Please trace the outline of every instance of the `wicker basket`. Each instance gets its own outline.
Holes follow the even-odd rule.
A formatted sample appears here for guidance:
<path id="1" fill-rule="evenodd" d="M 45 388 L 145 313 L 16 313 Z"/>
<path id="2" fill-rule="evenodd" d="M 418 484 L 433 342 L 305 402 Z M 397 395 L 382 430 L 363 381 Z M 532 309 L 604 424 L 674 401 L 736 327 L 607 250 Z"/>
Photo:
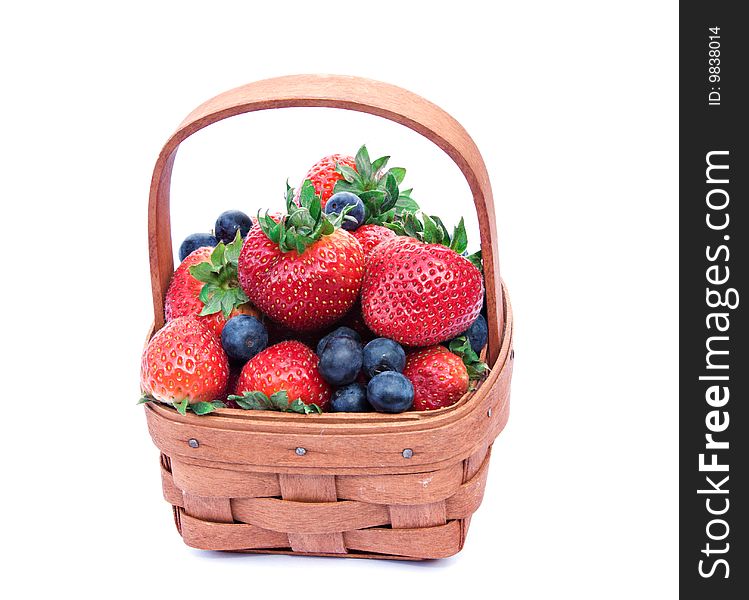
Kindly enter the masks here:
<path id="1" fill-rule="evenodd" d="M 512 312 L 498 272 L 497 238 L 491 189 L 485 165 L 473 141 L 459 124 L 440 108 L 405 90 L 383 83 L 351 77 L 302 75 L 260 81 L 226 92 L 196 108 L 167 142 L 156 163 L 150 192 L 149 241 L 155 321 L 153 332 L 163 325 L 164 296 L 173 270 L 169 212 L 169 192 L 172 167 L 179 144 L 191 134 L 221 119 L 251 111 L 288 107 L 330 107 L 370 113 L 398 122 L 420 133 L 444 150 L 458 164 L 473 193 L 481 233 L 490 335 L 485 357 L 492 370 L 480 386 L 453 406 L 432 413 L 299 415 L 284 413 L 222 409 L 207 417 L 180 414 L 168 407 L 154 403 L 144 404 L 150 436 L 160 451 L 164 498 L 172 505 L 177 529 L 188 546 L 210 550 L 410 559 L 444 558 L 461 550 L 472 514 L 479 507 L 484 491 L 492 443 L 507 422 L 512 364 Z"/>

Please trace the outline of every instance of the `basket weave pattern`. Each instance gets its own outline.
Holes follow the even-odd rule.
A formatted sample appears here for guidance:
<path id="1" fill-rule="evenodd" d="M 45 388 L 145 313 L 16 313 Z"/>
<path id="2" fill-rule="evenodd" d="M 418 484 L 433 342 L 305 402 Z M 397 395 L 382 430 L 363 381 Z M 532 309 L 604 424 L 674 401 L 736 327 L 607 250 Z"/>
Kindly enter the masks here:
<path id="1" fill-rule="evenodd" d="M 325 476 L 221 471 L 224 476 L 235 481 L 235 497 L 204 497 L 179 489 L 174 479 L 183 487 L 190 487 L 184 481 L 196 476 L 201 467 L 170 460 L 162 454 L 162 482 L 165 499 L 173 505 L 177 527 L 188 546 L 210 550 L 250 550 L 271 549 L 315 554 L 380 553 L 400 558 L 441 558 L 455 554 L 462 548 L 471 515 L 481 502 L 486 481 L 490 450 L 485 450 L 448 468 L 416 474 Z M 330 496 L 327 501 L 320 500 L 322 495 Z"/>

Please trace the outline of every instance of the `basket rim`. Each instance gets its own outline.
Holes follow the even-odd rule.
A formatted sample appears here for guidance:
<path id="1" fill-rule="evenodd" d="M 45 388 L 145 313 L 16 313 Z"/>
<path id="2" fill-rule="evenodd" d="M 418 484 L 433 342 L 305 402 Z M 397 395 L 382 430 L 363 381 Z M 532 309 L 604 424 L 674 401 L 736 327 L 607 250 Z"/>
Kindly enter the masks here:
<path id="1" fill-rule="evenodd" d="M 490 372 L 473 391 L 466 393 L 455 405 L 432 411 L 408 411 L 397 414 L 371 413 L 327 413 L 306 415 L 271 411 L 247 411 L 240 409 L 220 409 L 206 416 L 200 416 L 189 413 L 182 415 L 172 407 L 158 402 L 144 403 L 144 409 L 161 418 L 181 424 L 244 431 L 264 431 L 270 433 L 311 433 L 323 427 L 333 435 L 365 434 L 383 430 L 412 431 L 442 427 L 458 420 L 475 410 L 503 373 L 512 357 L 513 325 L 512 307 L 504 281 L 502 281 L 503 307 L 503 325 L 499 355 Z"/>

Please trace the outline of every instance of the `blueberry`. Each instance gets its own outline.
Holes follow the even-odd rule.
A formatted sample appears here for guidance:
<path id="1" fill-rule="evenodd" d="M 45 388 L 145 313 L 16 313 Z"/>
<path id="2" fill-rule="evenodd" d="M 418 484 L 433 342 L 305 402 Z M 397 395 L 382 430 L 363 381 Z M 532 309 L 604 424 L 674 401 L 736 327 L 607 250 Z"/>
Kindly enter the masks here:
<path id="1" fill-rule="evenodd" d="M 234 362 L 246 362 L 267 346 L 268 340 L 267 330 L 260 320 L 253 316 L 247 315 L 237 315 L 228 320 L 221 333 L 221 343 L 229 358 Z"/>
<path id="2" fill-rule="evenodd" d="M 367 398 L 372 407 L 378 412 L 397 413 L 405 411 L 412 407 L 414 398 L 414 387 L 407 377 L 400 373 L 392 371 L 385 371 L 374 376 L 367 385 Z"/>
<path id="3" fill-rule="evenodd" d="M 353 383 L 337 389 L 333 394 L 330 407 L 332 412 L 370 412 L 373 410 L 366 397 L 366 388 L 362 385 L 358 383 Z"/>
<path id="4" fill-rule="evenodd" d="M 486 319 L 483 315 L 479 314 L 477 318 L 467 330 L 459 335 L 466 335 L 472 348 L 477 354 L 486 346 L 488 339 L 488 327 Z"/>
<path id="5" fill-rule="evenodd" d="M 325 214 L 340 213 L 348 206 L 352 207 L 348 212 L 342 223 L 342 228 L 351 231 L 356 230 L 365 221 L 365 208 L 361 199 L 356 195 L 350 192 L 339 192 L 332 195 L 328 200 L 324 208 Z"/>
<path id="6" fill-rule="evenodd" d="M 219 243 L 215 236 L 207 233 L 195 233 L 188 236 L 181 244 L 179 250 L 179 259 L 182 261 L 195 250 L 201 247 L 214 247 Z"/>
<path id="7" fill-rule="evenodd" d="M 329 341 L 334 338 L 341 337 L 346 337 L 354 340 L 360 343 L 361 339 L 359 333 L 349 327 L 341 326 L 324 337 L 318 342 L 316 350 L 318 357 L 320 357 L 324 351 Z"/>
<path id="8" fill-rule="evenodd" d="M 227 244 L 231 243 L 234 239 L 238 229 L 243 239 L 252 227 L 252 222 L 249 216 L 240 211 L 234 210 L 229 210 L 221 213 L 215 223 L 214 232 L 217 239 Z"/>
<path id="9" fill-rule="evenodd" d="M 320 358 L 318 370 L 323 379 L 332 385 L 339 386 L 351 383 L 355 380 L 362 366 L 362 352 L 361 345 L 356 341 L 347 337 L 336 337 L 329 340 Z"/>
<path id="10" fill-rule="evenodd" d="M 363 353 L 363 367 L 366 373 L 369 377 L 373 377 L 379 373 L 387 371 L 393 371 L 402 372 L 405 366 L 406 358 L 405 351 L 398 343 L 386 338 L 376 338 L 368 343 L 364 348 Z"/>

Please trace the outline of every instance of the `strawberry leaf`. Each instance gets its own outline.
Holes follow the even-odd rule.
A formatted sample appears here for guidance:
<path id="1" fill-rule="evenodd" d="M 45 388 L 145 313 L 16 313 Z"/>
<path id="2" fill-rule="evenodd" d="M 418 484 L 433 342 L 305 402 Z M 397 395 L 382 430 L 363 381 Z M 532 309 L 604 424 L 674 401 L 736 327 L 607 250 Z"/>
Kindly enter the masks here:
<path id="1" fill-rule="evenodd" d="M 302 400 L 298 398 L 290 402 L 286 390 L 280 390 L 269 397 L 264 393 L 257 391 L 251 391 L 245 392 L 241 395 L 231 395 L 227 398 L 236 402 L 239 407 L 245 410 L 272 410 L 284 412 L 293 412 L 303 414 L 321 413 L 322 409 L 317 404 L 305 404 Z"/>
<path id="2" fill-rule="evenodd" d="M 310 180 L 305 180 L 299 192 L 298 205 L 294 200 L 294 190 L 286 182 L 287 215 L 283 216 L 278 222 L 270 217 L 266 211 L 265 217 L 258 216 L 258 223 L 268 239 L 277 244 L 279 249 L 283 252 L 295 252 L 302 254 L 323 235 L 331 235 L 340 224 L 340 219 L 337 223 L 332 215 L 328 215 L 322 211 L 322 202 Z"/>
<path id="3" fill-rule="evenodd" d="M 226 246 L 224 258 L 225 258 L 225 264 L 231 264 L 236 265 L 242 250 L 243 242 L 240 231 L 238 228 L 234 240 L 230 244 Z"/>
<path id="4" fill-rule="evenodd" d="M 355 158 L 356 170 L 362 179 L 368 180 L 372 179 L 373 171 L 372 164 L 367 150 L 365 145 L 362 145 L 356 154 Z"/>
<path id="5" fill-rule="evenodd" d="M 277 410 L 283 411 L 287 410 L 290 406 L 288 395 L 286 390 L 279 390 L 271 395 L 269 399 L 272 406 Z"/>
<path id="6" fill-rule="evenodd" d="M 369 190 L 369 191 L 360 192 L 359 196 L 366 205 L 371 205 L 373 212 L 378 213 L 379 211 L 379 205 L 385 201 L 386 197 L 386 192 L 379 190 Z"/>
<path id="7" fill-rule="evenodd" d="M 394 167 L 389 169 L 388 173 L 393 175 L 396 181 L 397 185 L 400 185 L 403 181 L 405 177 L 406 173 L 406 169 L 399 167 Z M 412 190 L 408 190 L 409 192 Z"/>
<path id="8" fill-rule="evenodd" d="M 432 215 L 432 218 L 436 224 L 440 229 L 443 240 L 449 240 L 450 236 L 448 231 L 442 220 L 437 216 Z"/>
<path id="9" fill-rule="evenodd" d="M 410 197 L 411 190 L 400 191 L 398 199 L 395 205 L 396 213 L 399 217 L 400 216 L 408 212 L 415 213 L 419 211 L 420 209 L 419 205 Z"/>
<path id="10" fill-rule="evenodd" d="M 461 358 L 468 372 L 469 380 L 476 380 L 482 378 L 488 372 L 489 368 L 487 364 L 481 361 L 478 355 L 472 348 L 466 335 L 462 335 L 450 341 L 448 346 L 449 350 Z"/>
<path id="11" fill-rule="evenodd" d="M 441 219 L 436 216 L 430 216 L 422 212 L 418 215 L 411 212 L 404 212 L 397 216 L 393 224 L 385 223 L 385 225 L 398 234 L 412 237 L 426 243 L 437 243 L 447 247 L 459 254 L 464 255 L 468 244 L 464 220 L 462 216 L 451 237 L 446 227 Z M 476 263 L 476 259 L 480 260 L 480 251 L 477 256 L 466 257 L 481 270 L 480 266 Z"/>
<path id="12" fill-rule="evenodd" d="M 224 317 L 228 319 L 235 305 L 235 300 L 234 295 L 230 292 L 222 295 L 220 300 L 221 306 L 221 311 Z"/>
<path id="13" fill-rule="evenodd" d="M 403 217 L 403 228 L 406 235 L 417 239 L 422 240 L 423 225 L 413 213 L 406 213 Z"/>
<path id="14" fill-rule="evenodd" d="M 342 175 L 346 183 L 351 184 L 359 183 L 360 179 L 357 171 L 350 167 L 346 165 L 338 163 L 335 171 Z M 344 191 L 342 190 L 336 190 L 339 191 Z"/>
<path id="15" fill-rule="evenodd" d="M 327 219 L 323 221 L 320 231 L 322 235 L 330 235 L 335 231 L 335 227 L 334 223 Z"/>
<path id="16" fill-rule="evenodd" d="M 227 317 L 236 307 L 247 302 L 248 298 L 239 285 L 238 278 L 238 260 L 242 247 L 242 240 L 241 233 L 237 231 L 234 240 L 227 245 L 221 242 L 215 247 L 211 254 L 210 262 L 204 262 L 191 266 L 189 270 L 191 276 L 204 284 L 201 288 L 198 297 L 204 305 L 199 315 L 204 316 L 221 312 Z"/>
<path id="17" fill-rule="evenodd" d="M 144 394 L 139 400 L 138 399 L 137 405 L 143 404 L 155 401 L 154 398 L 152 398 Z"/>
<path id="18" fill-rule="evenodd" d="M 387 228 L 391 230 L 400 236 L 406 236 L 408 235 L 405 230 L 403 224 L 399 222 L 387 222 L 382 224 Z"/>
<path id="19" fill-rule="evenodd" d="M 206 316 L 220 312 L 222 308 L 222 298 L 218 293 L 214 293 L 210 298 L 203 308 L 199 314 L 199 316 Z"/>
<path id="20" fill-rule="evenodd" d="M 191 405 L 190 404 L 190 408 L 194 414 L 201 416 L 215 411 L 217 408 L 213 403 L 207 402 L 199 402 Z"/>
<path id="21" fill-rule="evenodd" d="M 389 172 L 384 179 L 384 184 L 386 195 L 385 200 L 381 203 L 380 212 L 385 212 L 394 207 L 397 202 L 399 195 L 398 185 L 394 176 Z"/>
<path id="22" fill-rule="evenodd" d="M 320 219 L 322 211 L 322 207 L 319 198 L 315 199 L 317 200 L 310 204 L 309 213 L 310 220 L 313 227 Z"/>
<path id="23" fill-rule="evenodd" d="M 189 271 L 191 276 L 201 282 L 206 283 L 214 281 L 215 277 L 215 272 L 211 263 L 203 262 L 189 267 Z"/>
<path id="24" fill-rule="evenodd" d="M 423 213 L 422 217 L 424 228 L 422 239 L 425 243 L 431 243 L 440 244 L 444 241 L 443 238 L 442 232 L 433 219 L 428 215 Z"/>
<path id="25" fill-rule="evenodd" d="M 384 156 L 379 158 L 372 162 L 372 168 L 373 174 L 376 174 L 382 170 L 386 165 L 390 158 L 389 156 Z M 401 170 L 405 173 L 405 169 L 399 169 Z M 392 173 L 392 168 L 391 171 Z"/>
<path id="26" fill-rule="evenodd" d="M 481 250 L 476 252 L 465 257 L 477 268 L 483 273 L 483 263 Z"/>
<path id="27" fill-rule="evenodd" d="M 173 404 L 174 408 L 178 411 L 178 413 L 184 416 L 186 414 L 189 403 L 187 398 L 186 398 L 180 402 L 174 402 Z"/>
<path id="28" fill-rule="evenodd" d="M 454 229 L 452 240 L 449 245 L 450 248 L 459 254 L 461 254 L 467 249 L 468 240 L 463 217 L 462 216 L 458 224 Z"/>
<path id="29" fill-rule="evenodd" d="M 225 252 L 226 248 L 224 242 L 219 242 L 212 252 L 211 255 L 211 263 L 215 272 L 218 272 L 225 263 Z"/>

